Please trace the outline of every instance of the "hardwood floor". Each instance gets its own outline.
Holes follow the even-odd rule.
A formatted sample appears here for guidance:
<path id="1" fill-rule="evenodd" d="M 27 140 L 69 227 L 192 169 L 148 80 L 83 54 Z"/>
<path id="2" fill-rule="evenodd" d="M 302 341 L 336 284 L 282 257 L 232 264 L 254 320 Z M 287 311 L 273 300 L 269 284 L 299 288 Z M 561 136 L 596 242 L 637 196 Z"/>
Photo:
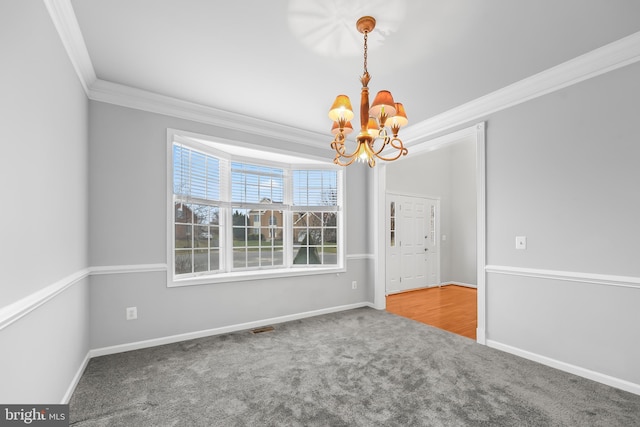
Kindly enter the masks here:
<path id="1" fill-rule="evenodd" d="M 477 324 L 477 289 L 454 285 L 446 285 L 446 286 L 416 290 L 387 296 L 386 301 L 386 310 L 392 313 L 431 325 L 475 340 Z"/>

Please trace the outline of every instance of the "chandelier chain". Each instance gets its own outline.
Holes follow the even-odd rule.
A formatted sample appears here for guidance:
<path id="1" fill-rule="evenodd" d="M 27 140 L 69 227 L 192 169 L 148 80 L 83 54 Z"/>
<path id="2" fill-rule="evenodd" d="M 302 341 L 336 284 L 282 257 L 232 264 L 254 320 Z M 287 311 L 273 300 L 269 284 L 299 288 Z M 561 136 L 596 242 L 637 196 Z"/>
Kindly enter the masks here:
<path id="1" fill-rule="evenodd" d="M 367 66 L 367 55 L 368 47 L 367 43 L 368 35 L 368 31 L 365 30 L 364 33 L 364 73 L 366 74 L 368 73 Z"/>

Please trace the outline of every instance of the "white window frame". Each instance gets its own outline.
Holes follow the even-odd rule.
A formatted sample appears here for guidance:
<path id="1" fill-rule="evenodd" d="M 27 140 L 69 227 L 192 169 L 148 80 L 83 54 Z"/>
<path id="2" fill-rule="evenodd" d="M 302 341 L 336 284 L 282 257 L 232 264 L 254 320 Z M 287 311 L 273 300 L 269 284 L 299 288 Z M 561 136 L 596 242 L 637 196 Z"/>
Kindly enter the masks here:
<path id="1" fill-rule="evenodd" d="M 240 141 L 235 141 L 174 129 L 167 129 L 167 230 L 167 287 L 174 287 L 220 283 L 273 278 L 342 273 L 346 271 L 345 218 L 346 213 L 344 196 L 345 182 L 343 168 L 330 163 L 326 158 L 321 159 L 310 156 L 271 148 L 267 152 L 264 147 Z M 176 277 L 174 272 L 175 240 L 173 177 L 173 146 L 175 142 L 216 157 L 239 162 L 282 168 L 289 174 L 294 170 L 337 170 L 337 202 L 339 213 L 337 220 L 337 264 L 325 265 L 292 265 L 292 226 L 291 213 L 295 207 L 285 210 L 283 244 L 284 268 L 273 267 L 255 270 L 230 271 L 232 248 L 226 243 L 229 239 L 227 230 L 232 222 L 232 210 L 230 206 L 224 209 L 220 219 L 220 243 L 221 263 L 225 262 L 225 271 L 204 273 L 197 276 L 183 277 Z M 292 204 L 292 194 L 285 194 L 285 201 Z M 230 200 L 229 194 L 225 194 L 226 200 Z M 231 190 L 222 188 L 222 192 Z M 226 181 L 226 177 L 220 180 Z"/>

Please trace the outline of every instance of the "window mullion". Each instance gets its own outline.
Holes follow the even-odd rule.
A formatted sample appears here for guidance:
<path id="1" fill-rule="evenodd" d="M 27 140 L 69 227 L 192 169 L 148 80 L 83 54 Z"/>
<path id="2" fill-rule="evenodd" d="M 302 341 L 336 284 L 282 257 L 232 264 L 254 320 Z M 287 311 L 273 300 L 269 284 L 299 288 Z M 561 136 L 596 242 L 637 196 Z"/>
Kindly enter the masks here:
<path id="1" fill-rule="evenodd" d="M 291 268 L 293 260 L 292 255 L 293 250 L 292 245 L 293 226 L 292 221 L 293 189 L 293 180 L 291 170 L 287 169 L 284 172 L 284 183 L 283 200 L 286 207 L 283 211 L 283 263 L 286 268 Z"/>
<path id="2" fill-rule="evenodd" d="M 227 273 L 231 272 L 233 261 L 233 225 L 231 199 L 231 186 L 232 186 L 230 161 L 227 159 L 219 159 L 220 165 L 220 175 L 221 196 L 224 206 L 224 217 L 225 221 L 224 230 L 224 239 L 220 241 L 225 243 L 220 252 L 223 254 L 223 266 L 222 270 Z"/>

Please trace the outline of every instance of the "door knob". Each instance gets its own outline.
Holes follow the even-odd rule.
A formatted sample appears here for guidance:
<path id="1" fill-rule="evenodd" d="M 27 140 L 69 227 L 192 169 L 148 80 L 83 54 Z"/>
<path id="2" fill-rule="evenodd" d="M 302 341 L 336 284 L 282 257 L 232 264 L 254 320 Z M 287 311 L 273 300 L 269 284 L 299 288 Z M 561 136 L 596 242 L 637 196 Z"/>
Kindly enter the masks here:
<path id="1" fill-rule="evenodd" d="M 428 248 L 425 248 L 424 250 L 425 252 L 428 251 Z"/>

